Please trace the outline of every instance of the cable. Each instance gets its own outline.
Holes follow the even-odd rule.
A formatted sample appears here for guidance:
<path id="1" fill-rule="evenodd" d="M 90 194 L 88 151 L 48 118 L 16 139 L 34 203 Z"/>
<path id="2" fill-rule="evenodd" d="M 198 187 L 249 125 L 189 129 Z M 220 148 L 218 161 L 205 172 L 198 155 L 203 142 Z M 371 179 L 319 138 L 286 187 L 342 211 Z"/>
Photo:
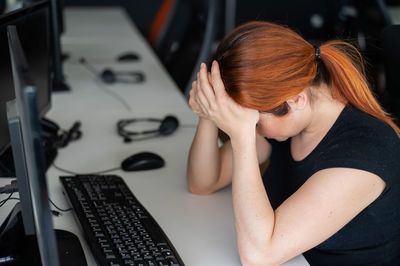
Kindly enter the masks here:
<path id="1" fill-rule="evenodd" d="M 8 196 L 9 197 L 1 201 L 0 202 L 0 209 L 7 201 L 12 200 L 16 200 L 20 201 L 20 198 L 12 197 L 13 192 Z M 59 208 L 49 197 L 49 202 L 58 210 L 62 212 L 67 212 L 73 210 L 73 208 L 63 209 Z M 54 210 L 50 210 L 54 216 L 60 216 L 60 213 Z"/>
<path id="2" fill-rule="evenodd" d="M 12 197 L 13 193 L 18 191 L 17 184 L 17 182 L 12 182 L 11 186 L 12 185 L 16 187 L 11 190 L 13 190 L 10 194 L 6 199 L 0 201 L 0 207 L 2 207 L 7 201 L 12 200 L 19 200 L 21 199 Z M 65 212 L 73 210 L 73 208 L 63 209 L 62 209 L 59 207 L 49 198 L 49 202 L 58 210 L 62 212 Z M 52 209 L 52 213 L 57 216 L 61 215 L 56 211 L 53 211 Z M 11 185 L 6 185 L 8 186 L 2 187 L 5 188 Z M 4 192 L 2 193 L 6 193 L 8 192 Z"/>
<path id="3" fill-rule="evenodd" d="M 101 82 L 99 81 L 101 80 L 97 79 L 95 81 L 98 86 L 103 89 L 104 93 L 105 92 L 116 99 L 117 100 L 124 106 L 127 111 L 132 112 L 132 110 L 128 102 L 118 94 L 115 92 L 111 90 Z"/>
<path id="4" fill-rule="evenodd" d="M 74 141 L 80 139 L 82 135 L 82 133 L 80 129 L 81 125 L 81 123 L 80 121 L 76 121 L 69 130 L 62 130 L 62 132 L 59 136 L 59 139 L 57 140 L 57 144 L 59 148 L 61 148 L 65 147 L 72 141 Z"/>
<path id="5" fill-rule="evenodd" d="M 7 199 L 7 201 L 10 200 L 16 200 L 20 201 L 20 198 L 14 197 L 9 197 L 11 198 Z M 0 204 L 4 202 L 2 201 L 6 201 L 4 200 L 2 200 L 1 202 L 0 200 Z M 0 208 L 2 206 L 1 204 Z"/>
<path id="6" fill-rule="evenodd" d="M 5 199 L 1 201 L 0 202 L 0 207 L 1 207 L 9 200 L 10 200 L 13 194 L 14 193 L 10 193 L 10 195 Z"/>
<path id="7" fill-rule="evenodd" d="M 106 173 L 118 170 L 122 169 L 120 168 L 122 167 L 117 167 L 109 169 L 99 171 L 95 172 L 87 173 L 79 173 L 65 169 L 62 168 L 58 166 L 54 163 L 52 165 L 58 170 L 68 174 L 77 175 L 93 175 Z"/>
<path id="8" fill-rule="evenodd" d="M 71 208 L 63 209 L 59 208 L 49 197 L 49 202 L 58 210 L 62 212 L 67 212 L 73 210 L 73 208 L 69 207 Z"/>
<path id="9" fill-rule="evenodd" d="M 182 128 L 197 128 L 197 125 L 185 124 L 181 125 Z"/>
<path id="10" fill-rule="evenodd" d="M 118 94 L 111 90 L 101 82 L 100 81 L 99 77 L 100 75 L 96 69 L 90 64 L 88 64 L 86 60 L 83 58 L 82 58 L 78 61 L 83 65 L 96 77 L 95 82 L 98 86 L 99 87 L 105 92 L 116 99 L 117 100 L 130 112 L 132 112 L 132 110 L 130 106 L 126 100 L 124 99 Z"/>

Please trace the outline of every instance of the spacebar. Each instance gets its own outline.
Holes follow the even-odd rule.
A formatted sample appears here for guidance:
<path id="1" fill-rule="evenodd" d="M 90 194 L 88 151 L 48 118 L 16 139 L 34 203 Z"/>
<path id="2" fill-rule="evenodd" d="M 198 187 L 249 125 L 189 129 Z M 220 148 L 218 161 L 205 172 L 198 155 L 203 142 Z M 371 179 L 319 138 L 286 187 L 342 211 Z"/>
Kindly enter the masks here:
<path id="1" fill-rule="evenodd" d="M 145 218 L 144 219 L 140 219 L 144 227 L 145 227 L 149 234 L 157 244 L 166 243 L 168 242 L 160 231 L 159 227 L 155 221 L 151 219 Z"/>

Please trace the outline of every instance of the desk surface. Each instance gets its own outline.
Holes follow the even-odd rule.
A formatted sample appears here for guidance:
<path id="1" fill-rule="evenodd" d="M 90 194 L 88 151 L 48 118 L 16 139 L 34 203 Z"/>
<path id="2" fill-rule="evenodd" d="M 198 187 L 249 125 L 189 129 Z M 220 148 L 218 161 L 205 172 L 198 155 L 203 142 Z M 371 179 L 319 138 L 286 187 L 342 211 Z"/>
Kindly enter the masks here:
<path id="1" fill-rule="evenodd" d="M 389 14 L 392 20 L 392 23 L 398 25 L 396 24 L 400 24 L 400 7 L 398 6 L 388 7 Z"/>
<path id="2" fill-rule="evenodd" d="M 123 178 L 132 191 L 157 221 L 166 233 L 179 253 L 186 265 L 240 265 L 236 242 L 230 187 L 209 196 L 200 196 L 189 193 L 186 187 L 186 168 L 187 156 L 197 122 L 197 117 L 190 111 L 183 96 L 138 31 L 132 24 L 123 10 L 116 8 L 108 9 L 67 8 L 66 13 L 66 33 L 62 38 L 63 51 L 69 54 L 69 58 L 64 64 L 64 71 L 72 92 L 62 92 L 53 94 L 52 107 L 48 114 L 49 118 L 55 120 L 63 128 L 69 128 L 75 120 L 81 120 L 83 135 L 81 139 L 60 150 L 55 162 L 60 167 L 80 173 L 94 172 L 119 166 L 122 160 L 131 154 L 143 151 L 152 151 L 161 155 L 166 160 L 166 165 L 163 169 L 139 172 L 124 172 L 120 170 L 113 172 Z M 168 114 L 172 114 L 178 117 L 182 126 L 171 136 L 125 144 L 116 132 L 116 121 L 122 118 L 136 118 L 151 117 L 162 118 Z M 139 70 L 145 72 L 146 80 L 143 84 L 118 84 L 105 86 L 83 65 L 78 62 L 82 56 L 98 70 L 110 67 L 115 70 Z M 54 227 L 74 232 L 81 240 L 89 265 L 96 265 L 72 212 L 54 218 Z M 65 174 L 52 167 L 47 172 L 50 197 L 60 208 L 68 208 L 58 177 Z M 127 51 L 132 51 L 141 55 L 141 61 L 125 63 L 116 63 L 116 56 Z M 284 265 L 308 265 L 303 256 L 298 256 Z M 0 210 L 0 220 L 4 219 L 15 202 L 9 202 Z M 0 184 L 8 183 L 4 178 Z"/>

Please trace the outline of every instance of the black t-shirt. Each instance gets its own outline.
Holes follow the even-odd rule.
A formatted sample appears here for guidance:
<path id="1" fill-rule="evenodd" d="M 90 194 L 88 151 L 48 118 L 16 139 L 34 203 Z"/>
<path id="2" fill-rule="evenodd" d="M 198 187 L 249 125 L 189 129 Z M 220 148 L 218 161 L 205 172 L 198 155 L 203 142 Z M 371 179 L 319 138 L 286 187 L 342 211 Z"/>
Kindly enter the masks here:
<path id="1" fill-rule="evenodd" d="M 304 159 L 300 161 L 294 161 L 290 152 L 290 139 L 283 142 L 268 140 L 273 147 L 269 166 L 263 177 L 263 181 L 272 206 L 275 209 L 286 199 L 296 191 L 310 177 L 315 173 L 323 169 L 340 167 L 364 170 L 377 175 L 386 182 L 386 187 L 381 195 L 343 228 L 324 242 L 303 254 L 311 265 L 400 265 L 400 141 L 393 129 L 383 122 L 354 108 L 346 107 L 326 135 L 313 151 Z"/>

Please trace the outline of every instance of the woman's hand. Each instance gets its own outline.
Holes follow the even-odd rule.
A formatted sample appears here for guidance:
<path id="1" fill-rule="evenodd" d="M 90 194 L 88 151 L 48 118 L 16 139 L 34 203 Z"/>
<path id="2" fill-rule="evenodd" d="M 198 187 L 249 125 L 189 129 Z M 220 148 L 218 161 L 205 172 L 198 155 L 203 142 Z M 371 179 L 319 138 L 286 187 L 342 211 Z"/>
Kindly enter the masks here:
<path id="1" fill-rule="evenodd" d="M 189 105 L 195 113 L 201 117 L 212 121 L 222 130 L 232 138 L 236 137 L 245 136 L 255 132 L 256 124 L 259 119 L 259 114 L 256 110 L 245 108 L 236 103 L 226 92 L 220 73 L 218 63 L 214 60 L 211 70 L 211 75 L 208 74 L 206 65 L 202 62 L 197 80 L 192 84 L 192 88 L 190 95 Z"/>

